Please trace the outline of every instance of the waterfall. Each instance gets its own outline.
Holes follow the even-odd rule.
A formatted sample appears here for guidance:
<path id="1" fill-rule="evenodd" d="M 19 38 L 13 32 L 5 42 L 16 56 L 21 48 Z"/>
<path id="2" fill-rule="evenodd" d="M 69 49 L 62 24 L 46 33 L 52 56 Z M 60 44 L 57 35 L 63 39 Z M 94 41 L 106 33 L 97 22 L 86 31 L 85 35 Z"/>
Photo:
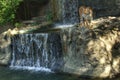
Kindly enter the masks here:
<path id="1" fill-rule="evenodd" d="M 62 8 L 63 12 L 62 13 L 63 17 L 62 20 L 63 18 L 63 23 L 69 23 L 74 24 L 79 22 L 78 11 L 78 0 L 64 0 L 62 4 L 63 4 Z"/>
<path id="2" fill-rule="evenodd" d="M 57 63 L 58 64 L 59 64 L 58 60 L 61 59 L 62 52 L 61 48 L 60 39 L 59 39 L 60 37 L 56 34 L 41 33 L 37 33 L 35 34 L 25 34 L 17 35 L 12 38 L 12 59 L 10 67 L 14 68 L 31 69 L 39 70 L 48 71 L 50 72 L 52 68 L 55 68 Z"/>
<path id="3" fill-rule="evenodd" d="M 63 24 L 75 24 L 79 22 L 78 9 L 79 5 L 78 0 L 51 0 L 52 10 L 54 19 L 56 20 L 57 17 L 57 20 L 61 22 Z"/>

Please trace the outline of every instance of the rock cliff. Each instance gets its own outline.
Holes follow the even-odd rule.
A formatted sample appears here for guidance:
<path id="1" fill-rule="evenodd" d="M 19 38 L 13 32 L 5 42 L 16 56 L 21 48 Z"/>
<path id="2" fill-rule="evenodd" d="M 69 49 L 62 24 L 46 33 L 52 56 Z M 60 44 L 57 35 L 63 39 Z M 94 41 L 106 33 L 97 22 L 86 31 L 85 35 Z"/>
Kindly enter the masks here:
<path id="1" fill-rule="evenodd" d="M 116 74 L 119 73 L 120 69 L 120 18 L 110 17 L 106 18 L 102 18 L 92 21 L 93 27 L 93 29 L 91 30 L 86 29 L 88 28 L 81 27 L 83 28 L 77 27 L 68 28 L 63 30 L 62 31 L 62 42 L 64 53 L 64 61 L 65 63 L 63 68 L 63 72 L 65 72 L 77 74 L 84 76 L 101 77 L 111 77 Z"/>
<path id="2" fill-rule="evenodd" d="M 58 33 L 61 37 L 60 38 L 62 45 L 62 61 L 57 60 L 59 61 L 52 67 L 52 70 L 63 72 L 80 75 L 81 76 L 103 77 L 112 77 L 120 72 L 120 17 L 103 17 L 105 18 L 100 18 L 92 21 L 91 26 L 92 24 L 92 29 L 90 30 L 84 27 L 80 27 L 76 25 L 73 27 L 65 28 L 61 29 Z M 22 32 L 16 29 L 12 29 L 14 30 L 9 30 L 5 32 L 0 35 L 0 64 L 3 65 L 8 65 L 11 60 L 12 49 L 11 48 L 11 41 L 10 37 L 16 34 L 20 34 L 18 33 Z M 62 62 L 61 67 L 60 67 L 57 65 L 61 62 Z M 57 68 L 58 67 L 60 68 Z"/>

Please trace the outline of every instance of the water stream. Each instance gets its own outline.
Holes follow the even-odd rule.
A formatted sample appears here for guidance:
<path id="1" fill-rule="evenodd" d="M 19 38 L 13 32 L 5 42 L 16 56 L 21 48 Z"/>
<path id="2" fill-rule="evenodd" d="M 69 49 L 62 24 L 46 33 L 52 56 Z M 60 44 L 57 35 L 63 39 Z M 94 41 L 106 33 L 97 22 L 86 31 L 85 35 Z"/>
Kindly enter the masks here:
<path id="1" fill-rule="evenodd" d="M 78 4 L 78 0 L 65 0 L 64 7 L 63 11 L 64 9 L 63 13 L 63 17 L 64 21 L 63 19 L 64 23 L 70 23 L 74 24 L 79 22 L 78 11 L 78 6 L 79 8 Z"/>
<path id="2" fill-rule="evenodd" d="M 0 80 L 79 80 L 77 79 L 82 80 L 84 79 L 79 79 L 78 77 L 70 75 L 60 74 L 49 73 L 47 72 L 48 73 L 44 72 L 37 72 L 39 71 L 35 72 L 26 70 L 13 70 L 8 68 L 0 67 Z"/>
<path id="3" fill-rule="evenodd" d="M 62 63 L 62 52 L 61 41 L 59 36 L 55 34 L 54 33 L 50 35 L 47 33 L 33 33 L 31 34 L 26 34 L 18 35 L 12 38 L 12 59 L 10 67 L 13 68 L 20 68 L 25 69 L 42 70 L 50 72 L 52 70 L 50 69 L 55 69 L 61 67 Z M 62 7 L 61 5 L 62 15 L 62 24 L 55 24 L 54 30 L 55 29 L 62 28 L 73 27 L 74 24 L 79 22 L 78 17 L 78 0 L 63 0 L 58 2 L 60 2 L 59 4 L 63 5 Z"/>
<path id="4" fill-rule="evenodd" d="M 35 70 L 39 70 L 44 71 L 51 72 L 51 68 L 52 70 L 55 66 L 57 62 L 57 64 L 59 63 L 58 60 L 61 59 L 62 52 L 61 48 L 61 44 L 60 43 L 57 39 L 59 39 L 59 36 L 56 34 L 40 33 L 34 33 L 36 34 L 32 33 L 34 34 L 26 34 L 16 35 L 16 36 L 12 38 L 12 59 L 10 67 L 13 68 L 24 69 Z"/>
<path id="5" fill-rule="evenodd" d="M 60 8 L 59 12 L 61 15 L 61 22 L 64 24 L 74 24 L 79 22 L 78 11 L 78 9 L 79 5 L 78 0 L 60 0 L 58 1 L 60 5 L 59 9 Z"/>
<path id="6" fill-rule="evenodd" d="M 106 79 L 94 78 L 96 79 L 88 78 L 82 78 L 76 75 L 64 74 L 60 74 L 50 73 L 46 72 L 48 73 L 44 72 L 37 72 L 39 71 L 35 72 L 26 70 L 13 70 L 8 68 L 2 67 L 0 67 L 0 80 L 120 80 L 119 77 L 112 79 Z"/>

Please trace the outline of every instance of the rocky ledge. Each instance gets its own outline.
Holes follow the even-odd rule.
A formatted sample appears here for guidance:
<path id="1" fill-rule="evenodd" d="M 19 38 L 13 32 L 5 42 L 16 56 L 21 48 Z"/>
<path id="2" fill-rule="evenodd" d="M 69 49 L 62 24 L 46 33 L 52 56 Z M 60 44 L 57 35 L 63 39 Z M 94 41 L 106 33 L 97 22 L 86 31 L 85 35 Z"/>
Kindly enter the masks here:
<path id="1" fill-rule="evenodd" d="M 90 30 L 86 28 L 82 27 L 75 26 L 73 27 L 67 28 L 60 30 L 60 34 L 62 42 L 63 53 L 64 63 L 63 67 L 59 68 L 61 69 L 60 71 L 69 73 L 73 74 L 77 74 L 83 76 L 102 77 L 112 77 L 119 73 L 120 71 L 120 17 L 105 17 L 107 18 L 102 18 L 92 21 L 91 26 L 92 24 L 92 29 Z M 1 34 L 0 35 L 0 65 L 8 65 L 11 59 L 11 52 L 12 54 L 11 47 L 11 37 L 17 34 L 22 34 L 22 32 L 21 31 L 25 29 L 16 29 L 10 30 L 9 28 L 9 30 Z M 24 33 L 32 29 L 30 28 L 26 28 Z M 34 28 L 37 29 L 37 27 Z"/>
<path id="2" fill-rule="evenodd" d="M 92 20 L 91 26 L 92 24 L 92 29 L 90 30 L 84 27 L 75 27 L 69 28 L 62 30 L 61 35 L 63 47 L 64 53 L 64 63 L 63 72 L 64 72 L 81 75 L 82 76 L 103 77 L 101 78 L 109 77 L 113 77 L 117 74 L 120 73 L 120 16 L 119 18 L 113 17 L 106 17 L 104 18 L 97 19 L 93 21 Z"/>

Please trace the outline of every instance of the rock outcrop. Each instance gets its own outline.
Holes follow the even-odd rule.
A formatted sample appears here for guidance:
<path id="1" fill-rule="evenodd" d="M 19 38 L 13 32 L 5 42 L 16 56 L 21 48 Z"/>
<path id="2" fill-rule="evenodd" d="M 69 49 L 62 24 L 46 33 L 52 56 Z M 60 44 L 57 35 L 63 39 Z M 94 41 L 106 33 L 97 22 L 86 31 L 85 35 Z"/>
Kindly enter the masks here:
<path id="1" fill-rule="evenodd" d="M 57 72 L 59 71 L 73 74 L 77 74 L 81 76 L 101 77 L 112 77 L 120 72 L 120 17 L 104 17 L 106 18 L 102 18 L 92 21 L 91 25 L 92 27 L 92 29 L 90 30 L 86 28 L 77 26 L 68 28 L 64 28 L 59 31 L 61 32 L 57 34 L 61 36 L 61 39 L 62 47 L 61 51 L 62 55 L 61 54 L 62 60 L 61 60 L 55 63 L 55 64 L 51 69 Z M 11 60 L 11 55 L 12 51 L 11 46 L 11 36 L 18 34 L 22 34 L 22 30 L 12 29 L 14 30 L 9 30 L 5 32 L 0 35 L 0 65 L 8 65 Z M 55 47 L 59 46 L 58 45 L 57 43 Z M 48 41 L 50 41 L 49 39 Z M 58 64 L 59 62 L 60 64 Z M 58 66 L 60 65 L 60 67 Z"/>
<path id="2" fill-rule="evenodd" d="M 10 49 L 11 42 L 10 35 L 8 34 L 1 34 L 0 37 L 0 65 L 8 65 L 11 57 L 11 47 Z"/>
<path id="3" fill-rule="evenodd" d="M 101 77 L 112 77 L 120 72 L 120 18 L 113 17 L 110 17 L 106 18 L 102 18 L 92 21 L 93 27 L 93 29 L 91 30 L 89 30 L 83 27 L 82 28 L 78 27 L 67 28 L 67 29 L 62 30 L 61 35 L 62 33 L 61 37 L 63 42 L 62 42 L 64 53 L 64 63 L 65 63 L 63 68 L 63 72 L 66 72 L 74 74 L 78 74 L 84 76 Z"/>
<path id="4" fill-rule="evenodd" d="M 14 30 L 9 29 L 6 31 L 0 34 L 0 65 L 8 65 L 10 63 L 12 50 L 11 47 L 12 46 L 11 43 L 11 37 L 17 34 L 19 34 L 19 32 L 17 28 L 12 29 Z"/>

